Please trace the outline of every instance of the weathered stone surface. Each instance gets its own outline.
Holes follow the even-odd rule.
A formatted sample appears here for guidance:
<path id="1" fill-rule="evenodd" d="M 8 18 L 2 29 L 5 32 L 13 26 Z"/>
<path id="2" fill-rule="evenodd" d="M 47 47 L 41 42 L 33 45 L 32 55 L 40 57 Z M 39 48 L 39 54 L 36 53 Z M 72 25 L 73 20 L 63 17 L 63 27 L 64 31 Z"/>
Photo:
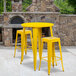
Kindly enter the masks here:
<path id="1" fill-rule="evenodd" d="M 67 46 L 71 45 L 71 46 L 76 45 L 76 37 L 75 34 L 76 34 L 76 28 L 75 29 L 76 15 L 62 15 L 60 16 L 59 23 L 60 25 L 59 25 L 60 27 L 59 27 L 59 33 L 60 35 L 58 36 L 63 40 L 61 40 L 64 43 L 62 45 L 65 45 L 65 46 L 67 45 Z M 62 35 L 64 35 L 62 36 Z M 61 34 L 60 33 L 61 33 Z"/>
<path id="2" fill-rule="evenodd" d="M 62 38 L 61 39 L 61 44 L 67 46 L 76 45 L 76 15 L 61 15 L 58 13 L 56 13 L 60 10 L 53 4 L 53 0 L 35 0 L 31 1 L 34 2 L 29 6 L 28 11 L 31 11 L 29 12 L 21 12 L 22 10 L 22 0 L 19 1 L 21 2 L 14 2 L 14 0 L 12 0 L 12 10 L 13 12 L 4 13 L 4 17 L 0 15 L 0 21 L 1 25 L 3 22 L 2 28 L 3 26 L 2 34 L 2 38 L 4 39 L 2 39 L 4 43 L 4 45 L 9 46 L 13 45 L 12 44 L 13 34 L 13 28 L 22 28 L 21 26 L 17 24 L 16 26 L 14 25 L 9 24 L 12 22 L 9 22 L 13 19 L 11 18 L 18 16 L 24 20 L 24 22 L 45 22 L 54 23 L 53 31 L 54 35 L 54 36 Z M 43 28 L 42 36 L 44 37 L 46 36 L 50 36 L 50 33 L 49 28 Z M 29 29 L 31 30 L 31 28 L 26 28 Z"/>
<path id="3" fill-rule="evenodd" d="M 11 27 L 11 25 L 9 23 L 11 18 L 15 16 L 20 16 L 23 20 L 24 18 L 24 22 L 47 22 L 54 23 L 55 24 L 53 28 L 53 30 L 54 36 L 62 38 L 61 39 L 61 44 L 67 46 L 76 45 L 76 16 L 74 15 L 69 16 L 67 15 L 61 15 L 54 13 L 47 13 L 49 12 L 45 13 L 34 13 L 36 12 L 32 13 L 31 12 L 29 13 L 8 13 L 4 14 L 4 17 L 8 17 L 8 20 L 4 21 L 4 26 L 9 26 L 9 28 L 5 28 L 4 31 L 3 36 L 2 34 L 3 38 L 3 42 L 7 44 L 8 44 L 8 42 L 11 42 L 9 44 L 11 45 L 12 43 L 12 32 L 13 34 L 12 29 L 15 27 Z M 50 31 L 48 31 L 49 29 L 48 30 L 46 29 L 45 28 L 46 34 L 50 35 Z M 30 29 L 32 28 L 28 28 L 26 29 Z M 8 41 L 9 39 L 10 41 Z"/>
<path id="4" fill-rule="evenodd" d="M 12 12 L 21 12 L 22 10 L 22 0 L 18 2 L 15 2 L 12 0 Z"/>
<path id="5" fill-rule="evenodd" d="M 4 44 L 6 45 L 4 46 L 10 46 L 11 44 L 10 45 L 10 40 L 5 40 Z"/>
<path id="6" fill-rule="evenodd" d="M 3 33 L 2 37 L 3 35 L 3 42 L 5 46 L 11 46 L 12 42 L 12 29 L 10 29 L 4 28 Z"/>
<path id="7" fill-rule="evenodd" d="M 0 15 L 0 24 L 4 23 L 3 22 L 3 15 Z"/>
<path id="8" fill-rule="evenodd" d="M 54 1 L 52 0 L 44 0 L 36 1 L 37 0 L 33 1 L 31 5 L 27 8 L 27 11 L 36 12 L 34 11 L 47 12 L 59 12 L 59 8 L 54 5 Z"/>

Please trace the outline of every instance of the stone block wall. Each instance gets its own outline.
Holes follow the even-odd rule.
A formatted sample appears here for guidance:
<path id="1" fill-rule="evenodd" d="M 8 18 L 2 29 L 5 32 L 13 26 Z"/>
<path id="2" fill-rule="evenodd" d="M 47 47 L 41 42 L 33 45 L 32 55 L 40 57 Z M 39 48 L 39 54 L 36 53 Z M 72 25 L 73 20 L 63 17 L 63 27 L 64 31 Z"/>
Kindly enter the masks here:
<path id="1" fill-rule="evenodd" d="M 13 0 L 12 1 L 12 12 L 22 12 L 22 0 L 20 0 L 17 2 L 16 2 Z"/>
<path id="2" fill-rule="evenodd" d="M 3 15 L 0 15 L 0 24 L 2 24 L 3 20 Z"/>
<path id="3" fill-rule="evenodd" d="M 54 0 L 32 0 L 32 4 L 29 6 L 28 6 L 26 10 L 28 11 L 35 12 L 35 11 L 42 12 L 59 12 L 61 10 L 54 4 Z"/>
<path id="4" fill-rule="evenodd" d="M 76 15 L 60 15 L 59 13 L 55 12 L 30 12 L 22 13 L 24 12 L 18 13 L 13 13 L 15 12 L 11 13 L 5 13 L 4 15 L 4 19 L 3 30 L 4 28 L 2 36 L 3 38 L 4 45 L 8 46 L 12 45 L 12 38 L 13 40 L 12 36 L 12 32 L 13 34 L 12 29 L 15 28 L 22 28 L 21 25 L 17 24 L 19 25 L 13 24 L 14 25 L 10 24 L 10 19 L 11 21 L 12 17 L 16 16 L 20 16 L 24 21 L 25 22 L 47 22 L 54 23 L 53 31 L 54 35 L 54 36 L 62 38 L 61 39 L 61 44 L 64 46 L 76 46 Z M 26 28 L 29 29 L 31 28 Z M 50 36 L 50 31 L 49 34 Z"/>
<path id="5" fill-rule="evenodd" d="M 59 36 L 61 39 L 62 45 L 67 46 L 72 46 L 76 45 L 76 15 L 60 15 L 59 18 L 59 29 L 58 33 L 59 31 Z"/>
<path id="6" fill-rule="evenodd" d="M 14 12 L 12 13 L 8 12 L 10 13 L 4 13 L 4 20 L 3 29 L 4 27 L 3 35 L 3 39 L 4 45 L 9 46 L 13 45 L 12 44 L 12 38 L 13 40 L 12 33 L 13 33 L 12 30 L 14 28 L 22 28 L 21 25 L 17 24 L 11 24 L 10 22 L 12 18 L 13 17 L 17 16 L 21 17 L 24 21 L 25 22 L 50 22 L 55 24 L 54 28 L 55 28 L 54 32 L 56 32 L 58 30 L 59 18 L 59 13 L 54 13 L 50 12 L 49 14 L 49 12 L 45 13 L 44 12 L 40 13 L 35 12 L 31 13 L 33 12 L 29 12 L 23 13 L 24 12 L 20 13 L 22 12 L 18 13 Z M 56 33 L 55 36 L 59 36 L 57 34 L 59 33 Z M 26 28 L 29 29 L 31 28 Z M 47 29 L 46 31 L 48 31 Z M 49 34 L 50 34 L 50 33 L 49 32 Z"/>
<path id="7" fill-rule="evenodd" d="M 10 28 L 11 29 L 7 28 L 4 28 L 3 31 L 3 41 L 5 46 L 12 46 L 12 29 Z"/>

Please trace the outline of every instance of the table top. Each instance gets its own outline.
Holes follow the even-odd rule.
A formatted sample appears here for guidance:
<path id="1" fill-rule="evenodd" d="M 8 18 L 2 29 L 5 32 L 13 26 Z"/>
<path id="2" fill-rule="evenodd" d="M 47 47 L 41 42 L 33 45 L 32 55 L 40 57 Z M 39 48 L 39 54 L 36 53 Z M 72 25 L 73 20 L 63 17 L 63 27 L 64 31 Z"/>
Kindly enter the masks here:
<path id="1" fill-rule="evenodd" d="M 55 25 L 52 23 L 40 22 L 31 22 L 29 23 L 25 23 L 21 24 L 23 28 L 24 27 L 33 27 L 38 28 L 47 27 L 51 27 Z"/>

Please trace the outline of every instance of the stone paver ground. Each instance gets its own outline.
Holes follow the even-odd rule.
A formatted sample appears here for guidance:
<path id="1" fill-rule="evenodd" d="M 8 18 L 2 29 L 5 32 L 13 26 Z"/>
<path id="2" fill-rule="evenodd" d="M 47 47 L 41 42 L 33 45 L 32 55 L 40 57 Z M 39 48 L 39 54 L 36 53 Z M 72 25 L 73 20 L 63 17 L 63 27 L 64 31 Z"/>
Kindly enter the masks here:
<path id="1" fill-rule="evenodd" d="M 32 50 L 28 50 L 28 51 L 27 55 L 24 56 L 24 60 L 22 64 L 20 64 L 21 53 L 19 49 L 18 51 L 17 49 L 16 58 L 13 58 L 14 48 L 15 47 L 8 47 L 10 48 L 6 47 L 0 46 L 0 76 L 48 76 L 48 71 L 47 62 L 43 61 L 42 62 L 41 69 L 42 70 L 38 71 L 39 63 L 39 53 L 37 53 L 37 57 L 38 55 L 37 60 L 37 69 L 38 70 L 34 71 L 33 64 L 33 55 Z M 70 46 L 72 47 L 62 47 L 63 60 L 64 64 L 64 73 L 62 70 L 61 63 L 60 61 L 56 62 L 59 64 L 53 68 L 52 66 L 51 69 L 51 75 L 49 76 L 76 76 L 76 47 L 74 46 Z M 45 50 L 44 49 L 43 56 L 46 56 L 47 55 L 47 51 Z M 59 52 L 57 51 L 56 50 L 56 55 L 60 56 L 59 55 Z"/>

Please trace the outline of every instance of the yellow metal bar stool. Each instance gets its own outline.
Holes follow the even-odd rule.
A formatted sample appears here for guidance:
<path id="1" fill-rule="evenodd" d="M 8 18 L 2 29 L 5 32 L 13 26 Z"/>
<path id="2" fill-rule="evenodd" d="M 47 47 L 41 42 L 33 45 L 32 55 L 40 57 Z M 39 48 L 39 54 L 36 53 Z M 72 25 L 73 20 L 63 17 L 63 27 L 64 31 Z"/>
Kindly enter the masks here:
<path id="1" fill-rule="evenodd" d="M 17 30 L 16 35 L 15 47 L 14 56 L 15 58 L 16 50 L 17 49 L 22 49 L 18 47 L 20 46 L 17 46 L 17 43 L 18 35 L 21 35 L 21 42 L 24 42 L 25 43 L 24 47 L 25 51 L 25 54 L 27 54 L 27 35 L 30 35 L 31 43 L 32 45 L 32 34 L 31 30 L 26 30 L 25 33 L 25 40 L 23 40 L 23 30 Z"/>
<path id="2" fill-rule="evenodd" d="M 46 37 L 42 38 L 41 50 L 40 59 L 39 69 L 40 71 L 41 64 L 41 60 L 44 60 L 48 62 L 48 73 L 50 76 L 51 63 L 51 61 L 54 68 L 54 60 L 55 62 L 61 60 L 62 68 L 63 72 L 64 70 L 62 57 L 62 53 L 61 48 L 60 38 L 54 37 L 53 38 L 52 27 L 50 27 L 51 35 L 51 37 Z M 43 58 L 47 58 L 46 57 L 42 57 L 43 43 L 46 42 L 47 44 L 47 50 L 48 48 L 47 53 L 48 56 L 47 57 L 48 59 L 47 60 Z M 55 56 L 55 43 L 58 42 L 59 46 L 60 53 L 60 57 Z M 57 58 L 58 58 L 58 59 L 57 60 Z"/>

